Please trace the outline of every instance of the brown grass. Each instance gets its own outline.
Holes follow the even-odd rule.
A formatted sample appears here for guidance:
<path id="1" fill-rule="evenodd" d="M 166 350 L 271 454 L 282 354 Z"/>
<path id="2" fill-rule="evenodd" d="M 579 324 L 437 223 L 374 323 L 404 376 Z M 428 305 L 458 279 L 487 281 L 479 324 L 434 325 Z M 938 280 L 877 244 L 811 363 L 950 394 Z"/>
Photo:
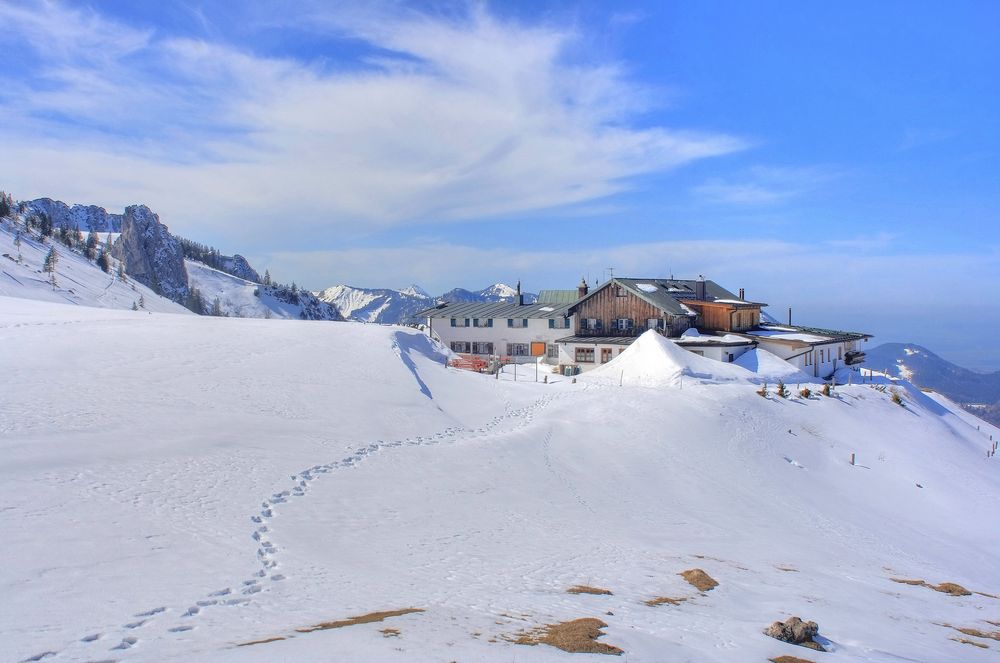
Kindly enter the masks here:
<path id="1" fill-rule="evenodd" d="M 571 594 L 582 594 L 605 595 L 614 595 L 611 591 L 606 589 L 585 585 L 575 585 L 565 591 Z"/>
<path id="2" fill-rule="evenodd" d="M 1000 641 L 1000 631 L 986 632 L 974 628 L 956 627 L 952 626 L 951 628 L 964 634 L 975 637 Z"/>
<path id="3" fill-rule="evenodd" d="M 981 648 L 988 649 L 989 645 L 966 639 L 967 638 L 951 638 L 949 639 L 961 643 L 975 646 Z"/>
<path id="4" fill-rule="evenodd" d="M 937 585 L 930 584 L 923 580 L 906 579 L 898 578 L 890 578 L 893 582 L 910 585 L 926 587 L 942 593 L 948 594 L 952 596 L 970 596 L 972 592 L 955 583 L 948 582 L 944 582 Z"/>
<path id="5" fill-rule="evenodd" d="M 686 570 L 679 574 L 690 584 L 700 591 L 709 591 L 720 584 L 712 578 L 704 571 L 698 568 Z"/>
<path id="6" fill-rule="evenodd" d="M 815 662 L 805 659 L 800 658 L 793 656 L 784 655 L 769 659 L 767 659 L 773 663 L 813 663 Z"/>
<path id="7" fill-rule="evenodd" d="M 321 630 L 335 629 L 359 624 L 381 622 L 387 618 L 423 612 L 423 609 L 415 608 L 406 608 L 398 610 L 374 612 L 337 621 L 324 622 L 308 627 L 299 628 L 295 631 L 302 633 L 306 633 Z"/>
<path id="8" fill-rule="evenodd" d="M 622 655 L 623 649 L 596 640 L 604 634 L 600 630 L 608 625 L 597 618 L 582 618 L 570 621 L 548 625 L 521 635 L 514 640 L 515 644 L 530 645 L 545 644 L 570 653 L 593 653 L 613 655 Z"/>
<path id="9" fill-rule="evenodd" d="M 283 635 L 274 637 L 257 640 L 240 643 L 236 645 L 240 647 L 256 645 L 269 643 L 286 639 Z"/>
<path id="10" fill-rule="evenodd" d="M 648 606 L 653 607 L 665 604 L 678 605 L 682 602 L 689 600 L 685 597 L 677 598 L 666 597 L 661 596 L 643 602 Z"/>
<path id="11" fill-rule="evenodd" d="M 394 637 L 399 637 L 401 633 L 399 629 L 393 628 L 386 628 L 379 631 L 383 636 L 387 638 Z"/>
<path id="12" fill-rule="evenodd" d="M 799 570 L 790 566 L 784 566 L 776 565 L 775 568 L 781 571 L 788 572 L 799 572 Z"/>

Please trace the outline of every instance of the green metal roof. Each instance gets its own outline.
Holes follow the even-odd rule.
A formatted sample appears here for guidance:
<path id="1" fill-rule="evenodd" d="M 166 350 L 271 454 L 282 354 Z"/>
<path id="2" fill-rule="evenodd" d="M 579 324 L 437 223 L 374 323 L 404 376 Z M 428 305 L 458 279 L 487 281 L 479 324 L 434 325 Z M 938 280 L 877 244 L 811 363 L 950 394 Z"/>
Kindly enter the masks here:
<path id="1" fill-rule="evenodd" d="M 577 301 L 579 298 L 577 290 L 541 290 L 537 296 L 537 303 L 571 304 Z"/>

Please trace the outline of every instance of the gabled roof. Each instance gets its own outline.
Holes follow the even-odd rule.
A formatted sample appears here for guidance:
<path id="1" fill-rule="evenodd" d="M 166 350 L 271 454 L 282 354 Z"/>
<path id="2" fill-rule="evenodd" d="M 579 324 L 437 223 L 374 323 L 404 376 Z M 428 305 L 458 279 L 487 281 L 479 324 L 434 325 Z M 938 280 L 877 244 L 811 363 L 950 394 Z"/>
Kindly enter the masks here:
<path id="1" fill-rule="evenodd" d="M 467 302 L 465 303 L 444 303 L 417 313 L 413 317 L 453 318 L 510 319 L 562 318 L 568 316 L 569 304 L 558 304 L 541 302 L 521 305 L 509 302 Z"/>
<path id="2" fill-rule="evenodd" d="M 579 297 L 577 290 L 556 290 L 546 289 L 539 292 L 537 296 L 537 302 L 542 303 L 571 304 L 576 302 Z"/>
<path id="3" fill-rule="evenodd" d="M 600 286 L 578 301 L 571 308 L 571 312 L 582 303 L 604 289 L 613 285 L 621 286 L 632 294 L 671 315 L 696 315 L 696 312 L 684 304 L 685 300 L 697 300 L 700 281 L 684 279 L 663 279 L 657 278 L 645 279 L 614 277 Z M 754 304 L 739 299 L 736 295 L 710 280 L 705 280 L 705 301 L 724 300 L 732 303 Z"/>

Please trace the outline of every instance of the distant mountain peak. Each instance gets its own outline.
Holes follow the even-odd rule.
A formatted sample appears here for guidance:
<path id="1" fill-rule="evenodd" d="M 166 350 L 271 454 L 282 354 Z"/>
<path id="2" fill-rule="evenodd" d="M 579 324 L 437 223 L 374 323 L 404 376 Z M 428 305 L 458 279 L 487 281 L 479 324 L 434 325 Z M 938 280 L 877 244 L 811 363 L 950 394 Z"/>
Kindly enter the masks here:
<path id="1" fill-rule="evenodd" d="M 430 299 L 432 296 L 426 291 L 418 285 L 414 284 L 410 284 L 409 286 L 398 291 L 405 295 Z"/>

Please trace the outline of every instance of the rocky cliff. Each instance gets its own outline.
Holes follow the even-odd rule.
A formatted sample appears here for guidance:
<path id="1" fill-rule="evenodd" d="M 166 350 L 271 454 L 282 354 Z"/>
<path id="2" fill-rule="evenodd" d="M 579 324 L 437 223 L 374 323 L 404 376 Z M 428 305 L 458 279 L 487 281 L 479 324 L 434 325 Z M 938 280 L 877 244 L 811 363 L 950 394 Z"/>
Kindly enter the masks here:
<path id="1" fill-rule="evenodd" d="M 55 227 L 78 228 L 84 232 L 91 230 L 98 232 L 120 232 L 122 227 L 123 215 L 109 213 L 103 208 L 93 205 L 81 205 L 77 204 L 70 206 L 63 202 L 47 198 L 39 198 L 25 203 L 27 213 L 43 214 L 49 217 Z"/>
<path id="2" fill-rule="evenodd" d="M 121 235 L 113 246 L 112 255 L 123 263 L 127 274 L 162 295 L 178 302 L 183 301 L 188 293 L 188 281 L 181 244 L 159 220 L 158 216 L 144 205 L 134 205 L 126 208 L 121 225 Z"/>
<path id="3" fill-rule="evenodd" d="M 261 277 L 243 256 L 236 254 L 232 256 L 221 256 L 222 265 L 221 269 L 227 273 L 254 283 L 262 283 Z"/>

